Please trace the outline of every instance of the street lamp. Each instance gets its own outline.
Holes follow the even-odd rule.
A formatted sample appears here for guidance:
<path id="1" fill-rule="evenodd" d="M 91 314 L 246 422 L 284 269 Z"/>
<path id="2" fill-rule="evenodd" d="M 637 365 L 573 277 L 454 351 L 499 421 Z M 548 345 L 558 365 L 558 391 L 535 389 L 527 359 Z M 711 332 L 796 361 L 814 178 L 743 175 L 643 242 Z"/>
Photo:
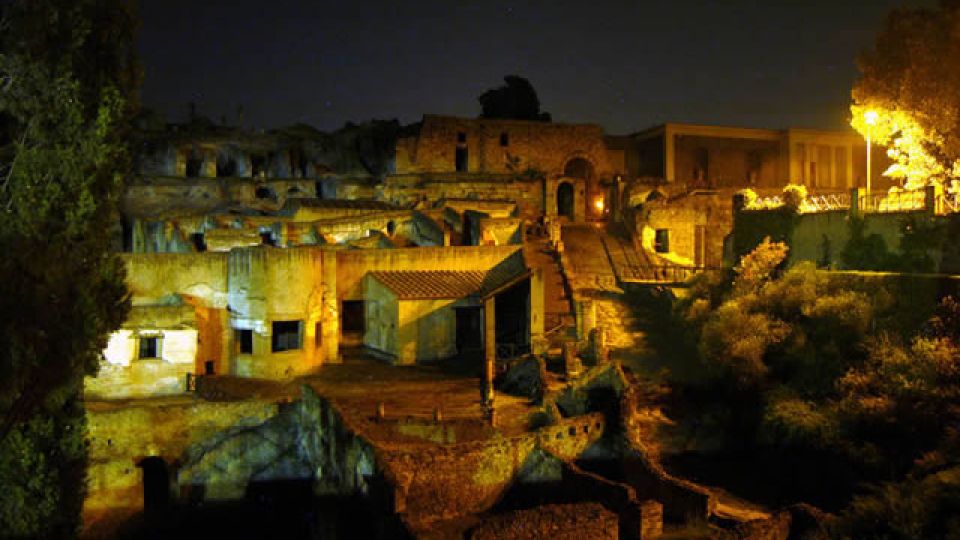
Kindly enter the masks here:
<path id="1" fill-rule="evenodd" d="M 871 127 L 877 123 L 878 117 L 878 112 L 871 110 L 865 112 L 864 116 L 866 127 L 866 193 L 867 201 L 869 201 L 871 186 Z"/>

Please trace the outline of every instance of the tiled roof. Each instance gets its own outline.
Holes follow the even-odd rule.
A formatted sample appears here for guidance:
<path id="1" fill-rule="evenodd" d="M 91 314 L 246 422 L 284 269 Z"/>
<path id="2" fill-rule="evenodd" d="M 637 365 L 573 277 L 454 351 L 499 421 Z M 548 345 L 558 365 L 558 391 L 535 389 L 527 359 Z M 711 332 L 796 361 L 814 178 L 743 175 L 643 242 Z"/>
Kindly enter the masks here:
<path id="1" fill-rule="evenodd" d="M 393 292 L 402 300 L 421 299 L 437 299 L 460 298 L 471 296 L 481 296 L 496 289 L 522 274 L 514 269 L 499 267 L 486 271 L 451 271 L 447 270 L 427 271 L 374 271 L 369 274 Z"/>

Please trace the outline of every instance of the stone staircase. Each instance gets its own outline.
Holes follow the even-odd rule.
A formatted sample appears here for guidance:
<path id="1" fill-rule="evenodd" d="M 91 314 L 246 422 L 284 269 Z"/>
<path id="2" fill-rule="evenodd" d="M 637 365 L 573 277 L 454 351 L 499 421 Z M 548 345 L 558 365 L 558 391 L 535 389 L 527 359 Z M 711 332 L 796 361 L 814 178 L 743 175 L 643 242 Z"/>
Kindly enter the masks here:
<path id="1" fill-rule="evenodd" d="M 528 240 L 524 246 L 524 252 L 527 263 L 530 267 L 542 269 L 544 285 L 544 301 L 545 331 L 549 340 L 551 348 L 560 347 L 559 343 L 572 335 L 575 330 L 575 321 L 572 313 L 569 290 L 555 254 L 547 249 L 546 239 L 534 238 Z"/>

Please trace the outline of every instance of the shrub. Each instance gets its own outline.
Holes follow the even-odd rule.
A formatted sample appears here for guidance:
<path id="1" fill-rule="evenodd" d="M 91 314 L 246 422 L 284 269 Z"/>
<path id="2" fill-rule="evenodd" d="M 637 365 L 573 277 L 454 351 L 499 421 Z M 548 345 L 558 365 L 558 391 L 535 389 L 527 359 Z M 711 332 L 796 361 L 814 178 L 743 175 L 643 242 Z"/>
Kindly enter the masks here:
<path id="1" fill-rule="evenodd" d="M 783 194 L 782 198 L 785 206 L 794 211 L 798 211 L 808 196 L 808 192 L 805 186 L 797 184 L 789 184 L 784 187 L 782 194 Z"/>

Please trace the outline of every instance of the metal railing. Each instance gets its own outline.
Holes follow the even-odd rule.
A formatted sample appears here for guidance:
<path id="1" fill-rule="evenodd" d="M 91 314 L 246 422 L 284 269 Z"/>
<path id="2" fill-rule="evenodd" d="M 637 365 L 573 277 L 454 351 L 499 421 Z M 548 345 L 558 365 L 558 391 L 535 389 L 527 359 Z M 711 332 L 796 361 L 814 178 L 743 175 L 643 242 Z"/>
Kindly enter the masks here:
<path id="1" fill-rule="evenodd" d="M 921 190 L 913 190 L 909 191 L 894 191 L 886 193 L 871 194 L 870 196 L 862 195 L 858 196 L 858 207 L 861 211 L 878 213 L 923 210 L 926 206 L 926 192 Z"/>
<path id="2" fill-rule="evenodd" d="M 800 209 L 805 212 L 818 212 L 842 209 L 848 209 L 850 206 L 850 194 L 826 194 L 822 195 L 814 195 L 807 197 Z"/>

